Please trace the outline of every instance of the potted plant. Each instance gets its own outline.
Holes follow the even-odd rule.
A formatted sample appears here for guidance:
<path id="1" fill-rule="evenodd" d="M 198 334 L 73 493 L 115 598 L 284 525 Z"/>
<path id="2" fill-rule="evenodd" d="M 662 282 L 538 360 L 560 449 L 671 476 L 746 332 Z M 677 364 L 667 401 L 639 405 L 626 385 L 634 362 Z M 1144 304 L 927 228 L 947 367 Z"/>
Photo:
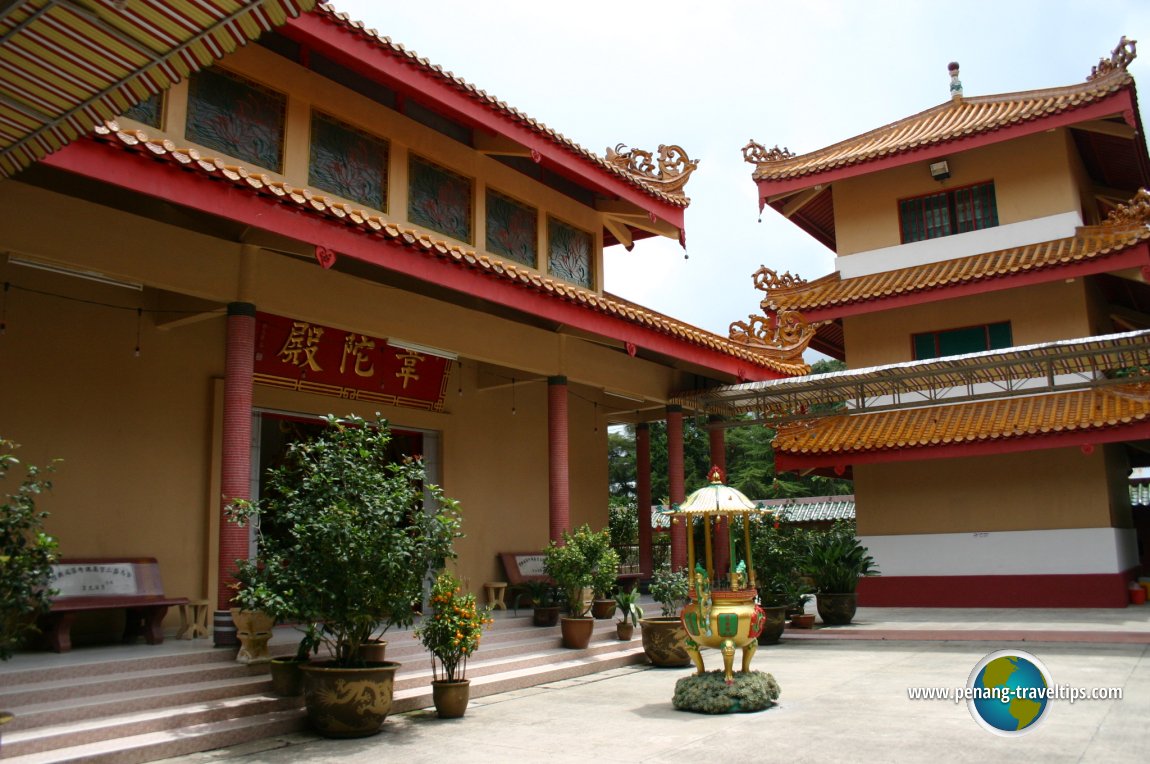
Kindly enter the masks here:
<path id="1" fill-rule="evenodd" d="M 855 534 L 853 524 L 839 521 L 829 530 L 814 537 L 809 546 L 806 571 L 814 579 L 817 589 L 817 607 L 819 615 L 825 625 L 846 625 L 852 621 L 857 607 L 856 588 L 861 577 L 879 574 L 875 562 Z"/>
<path id="2" fill-rule="evenodd" d="M 597 560 L 596 566 L 592 573 L 590 585 L 593 591 L 591 614 L 595 619 L 604 620 L 609 619 L 614 615 L 616 604 L 613 595 L 616 590 L 619 572 L 619 556 L 611 544 L 610 531 L 605 531 L 594 535 L 588 539 L 589 546 L 587 554 Z"/>
<path id="3" fill-rule="evenodd" d="M 396 662 L 368 663 L 360 655 L 360 646 L 378 631 L 393 625 L 410 626 L 423 595 L 423 581 L 428 571 L 440 568 L 446 559 L 454 556 L 453 541 L 460 536 L 457 503 L 443 495 L 439 487 L 426 483 L 421 459 L 388 460 L 389 428 L 385 420 L 366 421 L 353 415 L 342 420 L 330 415 L 324 418 L 325 427 L 310 439 L 290 444 L 281 464 L 269 470 L 268 490 L 259 502 L 237 502 L 230 511 L 232 521 L 243 523 L 259 518 L 263 528 L 257 558 L 270 589 L 283 597 L 295 619 L 315 625 L 315 636 L 327 660 L 303 664 L 305 705 L 312 724 L 321 734 L 333 737 L 355 737 L 376 734 L 390 710 Z"/>
<path id="4" fill-rule="evenodd" d="M 810 587 L 803 581 L 802 566 L 805 560 L 809 531 L 781 524 L 777 516 L 756 517 L 752 526 L 752 554 L 755 561 L 758 581 L 758 601 L 767 619 L 758 640 L 759 645 L 774 644 L 779 640 L 790 618 L 803 615 L 805 603 L 809 600 Z"/>
<path id="5" fill-rule="evenodd" d="M 310 624 L 303 628 L 304 635 L 298 644 L 295 655 L 274 657 L 269 660 L 269 670 L 273 692 L 280 696 L 289 697 L 300 696 L 303 691 L 303 674 L 301 667 L 310 660 L 311 655 L 317 651 L 320 643 L 316 624 Z"/>
<path id="6" fill-rule="evenodd" d="M 264 663 L 272 660 L 267 645 L 272 636 L 272 630 L 280 617 L 286 613 L 289 607 L 284 597 L 273 589 L 263 569 L 256 560 L 236 560 L 235 582 L 231 585 L 235 592 L 230 611 L 240 645 L 236 658 L 237 662 L 252 664 Z"/>
<path id="7" fill-rule="evenodd" d="M 648 659 L 653 665 L 663 667 L 678 667 L 687 665 L 692 661 L 686 649 L 687 633 L 681 622 L 680 612 L 689 599 L 689 582 L 686 572 L 662 569 L 653 576 L 650 586 L 650 595 L 661 606 L 661 616 L 643 617 L 640 622 L 644 651 Z"/>
<path id="8" fill-rule="evenodd" d="M 47 513 L 36 508 L 37 497 L 52 487 L 51 481 L 42 477 L 42 472 L 51 472 L 52 466 L 42 469 L 28 464 L 23 478 L 13 494 L 6 494 L 0 508 L 0 660 L 8 660 L 28 635 L 36 630 L 36 617 L 48 611 L 54 591 L 49 586 L 57 542 L 42 529 Z M 0 437 L 0 480 L 6 480 L 9 471 L 20 462 L 12 453 L 18 445 Z M 12 720 L 12 714 L 0 710 L 0 727 Z"/>
<path id="9" fill-rule="evenodd" d="M 556 587 L 550 581 L 538 580 L 528 580 L 525 585 L 533 608 L 533 622 L 534 626 L 548 627 L 558 625 L 560 613 Z"/>
<path id="10" fill-rule="evenodd" d="M 42 529 L 47 513 L 36 508 L 38 496 L 53 487 L 51 481 L 42 477 L 42 472 L 52 472 L 53 466 L 42 469 L 28 464 L 23 478 L 13 494 L 6 494 L 0 508 L 0 660 L 8 660 L 27 636 L 36 630 L 36 616 L 48 611 L 54 591 L 50 589 L 51 566 L 56 558 L 57 541 Z M 0 437 L 0 480 L 6 480 L 11 469 L 21 462 L 12 454 L 18 445 Z"/>
<path id="11" fill-rule="evenodd" d="M 544 569 L 548 576 L 553 579 L 564 597 L 568 615 L 560 620 L 564 647 L 582 649 L 588 646 L 594 627 L 594 620 L 586 615 L 587 609 L 584 598 L 584 589 L 590 588 L 593 584 L 596 571 L 607 567 L 617 571 L 618 556 L 610 547 L 607 532 L 594 532 L 585 524 L 572 533 L 563 531 L 561 544 L 551 541 L 545 553 Z"/>
<path id="12" fill-rule="evenodd" d="M 432 656 L 433 677 L 432 686 L 434 704 L 440 718 L 458 718 L 464 715 L 469 699 L 469 681 L 466 677 L 466 666 L 469 656 L 478 648 L 484 627 L 492 622 L 488 608 L 479 608 L 474 594 L 461 594 L 459 580 L 449 573 L 443 572 L 435 579 L 430 596 L 431 614 L 424 617 L 414 633 Z"/>
<path id="13" fill-rule="evenodd" d="M 628 590 L 620 589 L 616 594 L 614 599 L 615 605 L 621 616 L 617 623 L 617 636 L 619 640 L 628 641 L 632 639 L 634 630 L 645 613 L 638 603 L 639 593 L 637 589 Z"/>

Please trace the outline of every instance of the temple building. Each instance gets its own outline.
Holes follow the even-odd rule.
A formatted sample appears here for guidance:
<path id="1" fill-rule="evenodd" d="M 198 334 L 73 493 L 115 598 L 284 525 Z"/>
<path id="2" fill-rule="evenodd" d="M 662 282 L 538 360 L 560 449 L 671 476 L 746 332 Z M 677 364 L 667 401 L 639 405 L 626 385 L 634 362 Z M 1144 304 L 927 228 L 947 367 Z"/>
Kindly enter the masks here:
<path id="1" fill-rule="evenodd" d="M 1125 39 L 1079 83 L 1041 90 L 986 96 L 965 95 L 956 62 L 950 65 L 950 99 L 934 108 L 802 156 L 752 142 L 744 149 L 763 208 L 770 207 L 835 252 L 835 272 L 811 280 L 763 267 L 753 278 L 763 293 L 762 314 L 732 325 L 731 337 L 753 344 L 763 333 L 814 332 L 810 346 L 847 363 L 848 371 L 791 380 L 756 382 L 685 394 L 679 401 L 721 415 L 747 417 L 776 429 L 776 459 L 779 470 L 822 470 L 854 477 L 858 533 L 877 560 L 882 576 L 862 581 L 859 604 L 882 606 L 1124 606 L 1128 582 L 1148 561 L 1147 523 L 1133 519 L 1127 478 L 1150 454 L 1150 195 L 1150 163 L 1129 65 L 1136 45 Z"/>
<path id="2" fill-rule="evenodd" d="M 461 503 L 466 537 L 458 545 L 457 572 L 473 591 L 503 576 L 498 553 L 540 550 L 569 527 L 607 525 L 607 430 L 609 423 L 666 420 L 680 434 L 683 411 L 671 401 L 677 391 L 804 374 L 801 343 L 749 347 L 604 292 L 604 249 L 658 236 L 682 241 L 687 182 L 698 162 L 679 146 L 615 147 L 600 155 L 325 4 L 279 1 L 102 4 L 89 13 L 72 4 L 34 0 L 9 6 L 0 17 L 0 35 L 14 56 L 0 73 L 0 284 L 0 420 L 3 437 L 22 444 L 21 460 L 41 465 L 60 458 L 53 491 L 42 502 L 64 558 L 156 557 L 168 594 L 210 598 L 223 641 L 234 561 L 251 553 L 249 530 L 221 521 L 221 509 L 234 498 L 257 497 L 263 470 L 325 413 L 387 417 L 398 453 L 423 455 L 431 479 Z M 681 456 L 674 489 L 683 495 Z"/>

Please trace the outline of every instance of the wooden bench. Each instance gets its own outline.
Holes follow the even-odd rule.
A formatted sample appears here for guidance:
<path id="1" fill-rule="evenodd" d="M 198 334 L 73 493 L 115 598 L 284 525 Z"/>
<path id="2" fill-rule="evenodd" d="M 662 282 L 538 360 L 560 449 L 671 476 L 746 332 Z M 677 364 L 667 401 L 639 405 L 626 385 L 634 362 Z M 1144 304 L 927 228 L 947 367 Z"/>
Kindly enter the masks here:
<path id="1" fill-rule="evenodd" d="M 522 597 L 528 594 L 526 587 L 529 582 L 540 582 L 553 583 L 544 571 L 545 554 L 541 552 L 521 552 L 517 553 L 499 553 L 509 584 L 508 591 L 511 597 L 512 606 L 516 613 Z M 621 570 L 617 577 L 617 583 L 620 588 L 631 589 L 638 584 L 642 574 L 636 571 L 622 572 L 622 565 Z"/>
<path id="2" fill-rule="evenodd" d="M 148 644 L 163 643 L 162 623 L 169 606 L 188 605 L 189 599 L 164 596 L 158 561 L 154 558 L 79 558 L 62 560 L 53 565 L 49 587 L 59 592 L 53 596 L 49 612 L 40 618 L 40 626 L 49 649 L 59 653 L 71 650 L 71 627 L 78 613 L 121 609 L 127 611 L 123 640 L 127 644 L 143 636 Z"/>

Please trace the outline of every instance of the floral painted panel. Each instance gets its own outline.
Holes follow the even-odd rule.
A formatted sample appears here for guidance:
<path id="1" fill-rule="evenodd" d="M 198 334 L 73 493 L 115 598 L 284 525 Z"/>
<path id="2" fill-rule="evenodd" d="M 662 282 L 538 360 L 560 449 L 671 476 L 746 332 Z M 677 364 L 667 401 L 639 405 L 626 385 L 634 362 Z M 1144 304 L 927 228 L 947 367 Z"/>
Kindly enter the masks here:
<path id="1" fill-rule="evenodd" d="M 553 218 L 548 218 L 549 238 L 548 269 L 551 274 L 563 279 L 588 288 L 592 288 L 592 250 L 593 238 L 591 234 L 568 225 Z"/>
<path id="2" fill-rule="evenodd" d="M 492 253 L 507 257 L 517 262 L 533 267 L 538 267 L 538 213 L 535 208 L 521 203 L 492 190 L 488 189 L 486 195 L 486 249 Z"/>
<path id="3" fill-rule="evenodd" d="M 283 94 L 261 87 L 245 79 L 217 69 L 207 69 L 194 74 L 189 81 L 189 89 L 186 137 L 202 145 L 225 152 L 242 160 L 277 172 L 281 171 L 286 101 Z"/>
<path id="4" fill-rule="evenodd" d="M 136 104 L 123 112 L 122 116 L 129 118 L 141 123 L 157 128 L 161 127 L 162 105 L 162 97 L 159 93 L 153 95 Z"/>
<path id="5" fill-rule="evenodd" d="M 309 184 L 380 211 L 387 211 L 387 181 L 389 146 L 387 141 L 354 128 L 324 114 L 313 112 L 311 126 Z"/>
<path id="6" fill-rule="evenodd" d="M 439 232 L 461 241 L 470 242 L 472 234 L 472 184 L 471 180 L 414 155 L 410 155 L 409 170 L 409 194 L 408 217 L 410 222 Z"/>

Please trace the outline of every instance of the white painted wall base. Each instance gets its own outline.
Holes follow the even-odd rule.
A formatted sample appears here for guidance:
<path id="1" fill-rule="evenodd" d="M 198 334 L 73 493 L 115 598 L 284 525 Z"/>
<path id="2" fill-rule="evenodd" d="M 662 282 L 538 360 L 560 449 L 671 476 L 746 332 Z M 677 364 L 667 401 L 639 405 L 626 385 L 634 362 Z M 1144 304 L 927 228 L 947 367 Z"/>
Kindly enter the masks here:
<path id="1" fill-rule="evenodd" d="M 1138 565 L 1136 538 L 1134 529 L 1102 528 L 1070 529 L 973 533 L 864 536 L 860 539 L 875 559 L 881 574 L 887 576 L 930 576 L 1096 574 L 1119 573 Z"/>

